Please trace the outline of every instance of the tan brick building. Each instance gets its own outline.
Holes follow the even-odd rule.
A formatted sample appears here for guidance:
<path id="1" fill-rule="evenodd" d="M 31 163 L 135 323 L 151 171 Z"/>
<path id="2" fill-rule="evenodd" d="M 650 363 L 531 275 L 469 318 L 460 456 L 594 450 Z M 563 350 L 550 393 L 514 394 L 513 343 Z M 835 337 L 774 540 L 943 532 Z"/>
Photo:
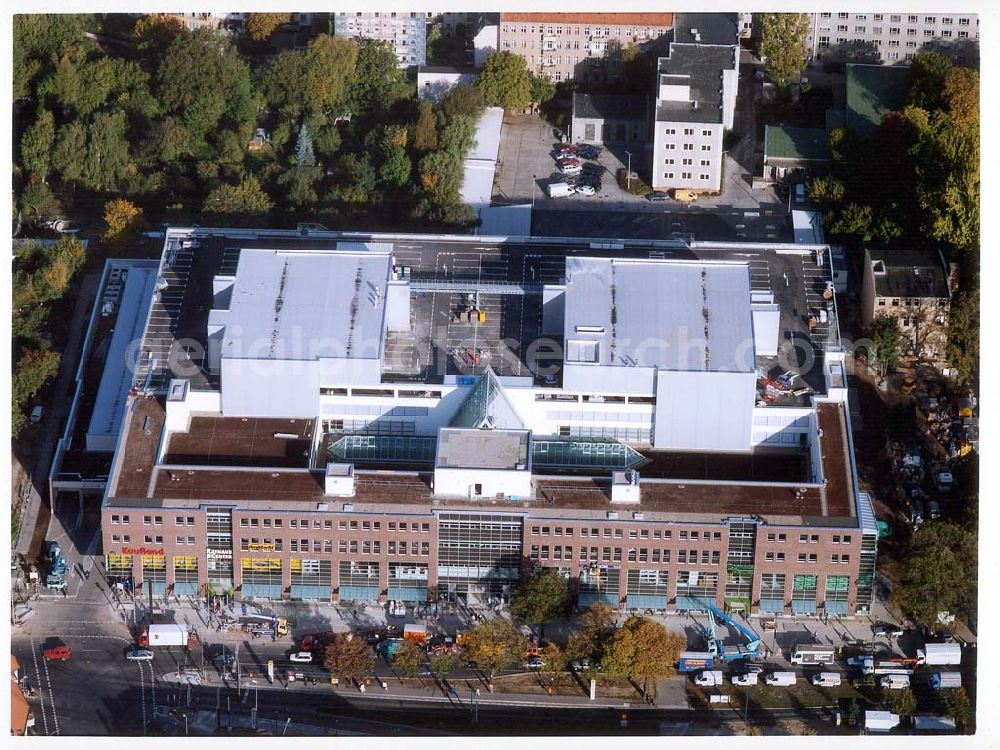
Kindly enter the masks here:
<path id="1" fill-rule="evenodd" d="M 498 50 L 512 52 L 524 58 L 530 71 L 537 75 L 544 75 L 556 82 L 565 80 L 600 81 L 614 79 L 620 71 L 613 52 L 634 43 L 646 49 L 665 47 L 667 36 L 673 25 L 673 13 L 501 13 Z"/>

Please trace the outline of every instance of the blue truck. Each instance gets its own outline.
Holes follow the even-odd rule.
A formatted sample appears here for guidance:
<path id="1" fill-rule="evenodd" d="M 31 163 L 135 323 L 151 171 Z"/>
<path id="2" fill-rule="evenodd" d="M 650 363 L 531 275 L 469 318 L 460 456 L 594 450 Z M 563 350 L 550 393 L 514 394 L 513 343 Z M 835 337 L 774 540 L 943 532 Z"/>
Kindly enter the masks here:
<path id="1" fill-rule="evenodd" d="M 46 572 L 45 585 L 47 589 L 66 589 L 66 574 L 68 570 L 68 564 L 63 556 L 58 541 L 45 541 L 43 549 L 43 558 Z"/>
<path id="2" fill-rule="evenodd" d="M 713 670 L 715 656 L 707 652 L 685 652 L 680 655 L 678 665 L 678 671 L 683 672 L 693 672 L 705 670 Z"/>

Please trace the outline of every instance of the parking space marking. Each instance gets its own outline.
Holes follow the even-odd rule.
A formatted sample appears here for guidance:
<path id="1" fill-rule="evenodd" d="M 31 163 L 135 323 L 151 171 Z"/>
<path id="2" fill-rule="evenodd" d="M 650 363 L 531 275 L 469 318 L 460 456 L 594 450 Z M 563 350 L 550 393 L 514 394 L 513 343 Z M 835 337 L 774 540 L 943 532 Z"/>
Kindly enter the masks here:
<path id="1" fill-rule="evenodd" d="M 49 736 L 49 731 L 45 707 L 44 689 L 41 683 L 42 672 L 39 667 L 38 662 L 37 649 L 35 643 L 34 636 L 30 640 L 32 655 L 35 667 L 36 680 L 38 683 L 38 690 L 40 706 L 45 734 Z"/>

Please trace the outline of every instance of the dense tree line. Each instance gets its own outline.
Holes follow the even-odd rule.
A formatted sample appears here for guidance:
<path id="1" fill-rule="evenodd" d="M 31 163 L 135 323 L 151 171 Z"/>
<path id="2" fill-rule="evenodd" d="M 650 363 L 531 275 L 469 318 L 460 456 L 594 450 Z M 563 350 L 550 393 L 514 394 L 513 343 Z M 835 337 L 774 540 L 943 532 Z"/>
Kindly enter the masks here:
<path id="1" fill-rule="evenodd" d="M 483 100 L 462 90 L 443 105 L 417 104 L 414 85 L 400 68 L 390 43 L 316 35 L 303 50 L 286 50 L 263 60 L 243 56 L 231 39 L 207 29 L 188 30 L 168 15 L 145 15 L 131 24 L 129 45 L 98 45 L 83 33 L 102 29 L 100 16 L 19 16 L 15 22 L 14 87 L 17 138 L 15 183 L 17 206 L 26 220 L 69 212 L 95 212 L 110 199 L 126 199 L 142 210 L 176 221 L 225 216 L 228 222 L 288 225 L 298 218 L 339 219 L 387 217 L 461 226 L 474 218 L 459 200 L 463 159 L 473 140 L 474 124 Z M 287 18 L 287 14 L 251 14 L 246 34 L 255 41 L 266 40 Z M 253 141 L 257 127 L 268 137 Z"/>
<path id="2" fill-rule="evenodd" d="M 962 264 L 962 289 L 955 305 L 952 363 L 964 379 L 978 379 L 978 269 L 980 210 L 980 168 L 979 74 L 975 70 L 955 66 L 948 58 L 936 53 L 921 53 L 912 60 L 908 105 L 901 111 L 886 114 L 872 136 L 865 139 L 852 130 L 841 129 L 831 132 L 832 169 L 828 176 L 814 180 L 809 195 L 821 207 L 829 237 L 855 248 L 874 245 L 890 247 L 940 247 L 949 259 Z"/>

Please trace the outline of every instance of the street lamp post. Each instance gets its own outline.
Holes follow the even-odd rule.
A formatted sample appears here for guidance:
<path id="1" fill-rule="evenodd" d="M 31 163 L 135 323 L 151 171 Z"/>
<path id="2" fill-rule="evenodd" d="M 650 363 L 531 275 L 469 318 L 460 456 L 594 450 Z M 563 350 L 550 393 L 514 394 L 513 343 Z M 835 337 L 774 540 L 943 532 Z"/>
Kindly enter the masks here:
<path id="1" fill-rule="evenodd" d="M 629 193 L 630 191 L 631 169 L 631 161 L 632 155 L 630 151 L 626 151 L 628 159 L 627 166 L 627 173 L 626 178 L 627 186 L 626 188 Z"/>
<path id="2" fill-rule="evenodd" d="M 471 691 L 472 721 L 473 725 L 476 725 L 478 722 L 478 690 L 474 688 Z"/>

